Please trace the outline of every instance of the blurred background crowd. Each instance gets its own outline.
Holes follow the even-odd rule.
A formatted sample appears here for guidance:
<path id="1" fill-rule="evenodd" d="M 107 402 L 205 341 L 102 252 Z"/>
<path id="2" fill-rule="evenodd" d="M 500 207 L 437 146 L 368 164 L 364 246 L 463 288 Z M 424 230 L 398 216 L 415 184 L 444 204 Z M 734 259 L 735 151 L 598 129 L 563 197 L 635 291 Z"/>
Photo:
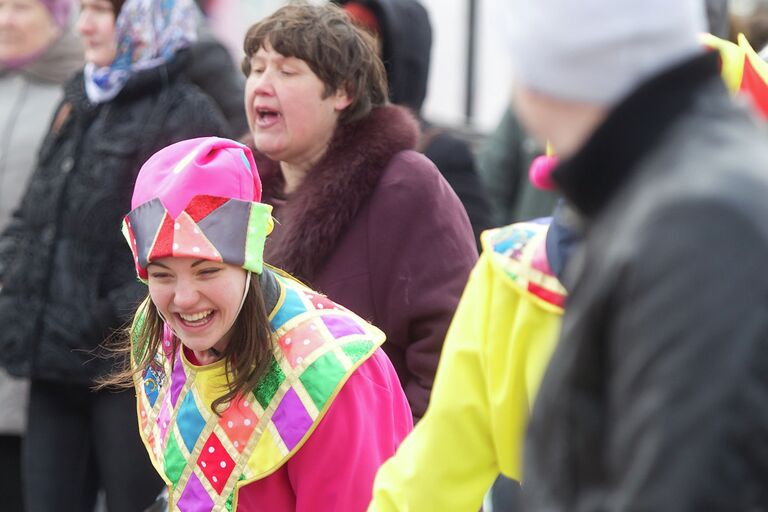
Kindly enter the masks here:
<path id="1" fill-rule="evenodd" d="M 183 29 L 197 35 L 184 60 L 167 59 L 168 68 L 146 65 L 140 81 L 135 67 L 130 78 L 94 74 L 91 69 L 99 55 L 85 53 L 81 37 L 91 37 L 102 6 L 89 0 L 0 0 L 0 230 L 5 232 L 0 245 L 0 321 L 27 316 L 27 308 L 11 304 L 15 297 L 28 296 L 37 276 L 25 274 L 23 284 L 8 277 L 18 275 L 18 258 L 2 258 L 23 243 L 31 255 L 55 241 L 47 225 L 57 225 L 57 234 L 76 227 L 68 224 L 69 207 L 56 202 L 60 195 L 82 186 L 80 210 L 90 209 L 93 223 L 116 223 L 120 216 L 102 218 L 103 207 L 124 191 L 127 184 L 94 172 L 64 192 L 56 181 L 72 170 L 73 161 L 110 161 L 114 167 L 131 165 L 129 146 L 139 144 L 147 155 L 171 140 L 213 134 L 227 134 L 236 139 L 248 140 L 249 128 L 242 102 L 246 83 L 240 68 L 244 56 L 243 39 L 249 26 L 288 2 L 281 0 L 198 0 Z M 511 72 L 499 39 L 495 2 L 486 0 L 336 0 L 355 22 L 378 37 L 392 103 L 411 109 L 422 128 L 417 148 L 433 161 L 466 210 L 478 248 L 482 230 L 551 214 L 557 197 L 529 184 L 530 163 L 546 149 L 525 132 L 510 104 Z M 0 331 L 7 338 L 4 365 L 16 375 L 32 375 L 33 408 L 29 406 L 30 381 L 0 370 L 0 509 L 10 512 L 23 511 L 23 489 L 34 495 L 34 485 L 23 482 L 22 467 L 43 479 L 47 472 L 67 471 L 67 465 L 43 468 L 33 460 L 38 452 L 64 449 L 41 441 L 49 427 L 62 427 L 56 411 L 65 407 L 85 410 L 93 371 L 79 372 L 70 368 L 91 364 L 91 354 L 63 363 L 39 360 L 39 367 L 19 369 L 13 354 L 13 329 Z M 706 0 L 711 34 L 735 42 L 741 32 L 761 56 L 768 59 L 768 0 Z M 100 323 L 81 328 L 63 304 L 37 325 L 19 325 L 17 329 L 44 339 L 65 331 L 83 336 L 106 336 L 110 327 L 129 317 L 116 314 L 106 305 L 96 301 L 85 306 L 105 313 Z M 114 476 L 106 469 L 118 456 L 106 441 L 96 469 L 82 469 L 102 473 L 85 493 L 84 505 L 65 504 L 58 510 L 87 510 L 92 496 L 102 496 L 96 507 L 105 509 L 103 489 Z M 113 421 L 93 428 L 94 435 L 112 436 L 124 422 L 135 422 L 131 395 L 119 401 L 106 400 L 93 405 L 113 417 Z M 65 279 L 46 296 L 47 302 L 67 303 L 68 292 L 89 294 Z M 152 489 L 144 500 L 151 501 L 160 485 L 146 462 L 125 462 L 143 470 L 152 480 L 146 483 L 137 475 L 136 486 Z M 33 213 L 32 234 L 15 230 L 14 211 L 48 210 L 48 214 Z M 416 420 L 424 413 L 431 383 L 429 376 L 423 390 L 408 395 Z M 115 99 L 114 84 L 119 83 L 137 97 L 130 109 Z M 178 33 L 157 43 L 171 55 L 185 45 Z M 30 424 L 38 442 L 32 452 L 23 452 L 30 409 L 35 413 Z M 131 39 L 143 24 L 159 22 L 137 17 L 132 30 L 125 27 L 124 37 Z M 173 96 L 160 92 L 152 81 L 175 84 Z M 70 77 L 84 72 L 86 85 L 74 89 Z M 60 255 L 92 248 L 64 246 Z M 109 0 L 116 12 L 131 2 Z M 142 58 L 128 51 L 120 55 L 139 63 Z M 125 300 L 126 290 L 116 292 L 109 300 Z M 97 256 L 81 265 L 103 264 Z M 60 397 L 62 383 L 73 388 Z M 110 105 L 95 114 L 94 104 Z M 148 125 L 138 124 L 137 118 L 150 119 Z M 72 343 L 68 350 L 88 349 Z M 66 262 L 42 263 L 57 268 Z M 84 427 L 73 420 L 72 431 Z M 83 398 L 76 395 L 76 389 L 85 390 Z M 507 497 L 513 490 L 498 490 Z M 91 191 L 111 187 L 97 195 Z"/>

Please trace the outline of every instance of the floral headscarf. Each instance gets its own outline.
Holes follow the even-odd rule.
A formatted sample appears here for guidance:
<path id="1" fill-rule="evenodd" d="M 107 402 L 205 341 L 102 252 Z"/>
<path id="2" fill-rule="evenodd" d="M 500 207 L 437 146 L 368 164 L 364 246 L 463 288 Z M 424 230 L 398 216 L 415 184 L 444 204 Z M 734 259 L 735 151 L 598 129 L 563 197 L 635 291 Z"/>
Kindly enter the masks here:
<path id="1" fill-rule="evenodd" d="M 196 41 L 197 37 L 198 10 L 193 0 L 126 0 L 117 17 L 115 35 L 117 42 L 117 51 L 115 59 L 109 66 L 98 68 L 92 63 L 87 63 L 84 70 L 86 92 L 90 101 L 95 104 L 109 101 L 117 95 L 134 72 L 159 66 L 169 61 L 176 52 Z"/>

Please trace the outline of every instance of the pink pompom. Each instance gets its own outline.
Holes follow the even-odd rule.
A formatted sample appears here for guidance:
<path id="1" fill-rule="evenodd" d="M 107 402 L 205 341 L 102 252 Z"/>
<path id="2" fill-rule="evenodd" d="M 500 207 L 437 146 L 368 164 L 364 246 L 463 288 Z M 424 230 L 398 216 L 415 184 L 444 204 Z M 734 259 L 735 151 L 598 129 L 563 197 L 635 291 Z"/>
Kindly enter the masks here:
<path id="1" fill-rule="evenodd" d="M 556 186 L 551 176 L 552 172 L 558 164 L 558 158 L 555 156 L 549 156 L 543 155 L 534 159 L 529 169 L 529 180 L 537 189 L 549 191 L 554 190 Z"/>

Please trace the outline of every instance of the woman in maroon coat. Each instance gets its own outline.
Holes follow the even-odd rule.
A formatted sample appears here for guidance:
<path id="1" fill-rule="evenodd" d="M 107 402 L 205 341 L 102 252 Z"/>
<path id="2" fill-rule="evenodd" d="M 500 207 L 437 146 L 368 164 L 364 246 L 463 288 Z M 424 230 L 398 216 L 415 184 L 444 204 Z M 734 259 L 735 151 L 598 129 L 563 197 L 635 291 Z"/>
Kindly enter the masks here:
<path id="1" fill-rule="evenodd" d="M 252 27 L 246 35 L 244 69 L 247 77 L 245 105 L 255 148 L 263 157 L 258 166 L 264 183 L 264 201 L 273 205 L 277 224 L 265 249 L 265 260 L 288 271 L 377 325 L 387 334 L 385 349 L 397 370 L 415 416 L 420 417 L 426 408 L 443 340 L 467 278 L 477 256 L 472 230 L 461 203 L 430 160 L 413 150 L 419 137 L 417 121 L 408 110 L 387 104 L 386 76 L 372 39 L 355 27 L 337 6 L 295 5 L 284 7 Z"/>

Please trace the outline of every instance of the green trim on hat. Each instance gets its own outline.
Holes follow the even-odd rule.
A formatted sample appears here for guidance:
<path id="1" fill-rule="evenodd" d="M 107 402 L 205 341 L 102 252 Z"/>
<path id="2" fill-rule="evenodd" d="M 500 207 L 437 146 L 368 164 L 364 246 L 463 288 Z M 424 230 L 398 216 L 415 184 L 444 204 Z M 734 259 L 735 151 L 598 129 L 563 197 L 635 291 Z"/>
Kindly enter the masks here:
<path id="1" fill-rule="evenodd" d="M 273 220 L 271 215 L 272 206 L 261 203 L 252 203 L 247 231 L 245 247 L 245 255 L 243 268 L 257 274 L 261 274 L 263 269 L 263 255 L 266 236 L 273 230 Z"/>

